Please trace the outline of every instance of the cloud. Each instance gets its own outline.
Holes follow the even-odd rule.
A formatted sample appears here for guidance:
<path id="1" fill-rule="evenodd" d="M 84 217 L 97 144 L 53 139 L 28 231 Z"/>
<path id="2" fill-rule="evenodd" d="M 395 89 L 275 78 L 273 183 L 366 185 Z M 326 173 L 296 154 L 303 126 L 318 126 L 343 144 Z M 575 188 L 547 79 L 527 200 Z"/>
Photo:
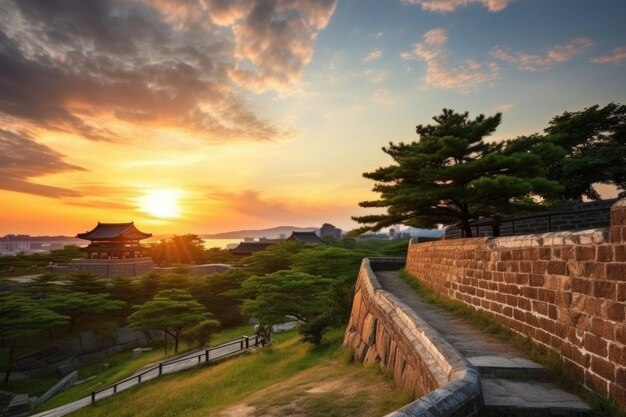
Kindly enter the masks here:
<path id="1" fill-rule="evenodd" d="M 513 0 L 400 0 L 405 4 L 414 4 L 421 5 L 423 10 L 446 13 L 444 12 L 452 12 L 461 7 L 465 7 L 474 4 L 481 5 L 491 12 L 498 12 L 506 8 Z"/>
<path id="2" fill-rule="evenodd" d="M 199 138 L 214 142 L 236 140 L 270 140 L 281 136 L 281 130 L 272 123 L 259 117 L 242 96 L 241 86 L 253 91 L 281 91 L 298 82 L 304 66 L 310 61 L 317 35 L 327 24 L 335 8 L 336 0 L 267 0 L 245 1 L 209 0 L 83 0 L 76 2 L 25 0 L 0 0 L 0 110 L 0 114 L 39 127 L 75 133 L 87 139 L 116 141 L 120 139 L 111 120 L 138 126 L 192 130 Z"/>
<path id="3" fill-rule="evenodd" d="M 549 49 L 545 55 L 533 54 L 522 52 L 518 52 L 510 53 L 500 47 L 496 47 L 492 52 L 492 56 L 497 59 L 515 66 L 520 70 L 525 71 L 535 71 L 546 70 L 557 64 L 566 62 L 589 49 L 593 44 L 591 40 L 583 37 L 579 37 L 563 45 L 556 45 Z"/>
<path id="4" fill-rule="evenodd" d="M 591 60 L 592 63 L 603 64 L 617 64 L 621 63 L 626 62 L 626 46 L 624 46 L 613 49 L 610 53 L 596 57 Z"/>
<path id="5" fill-rule="evenodd" d="M 383 53 L 380 49 L 374 49 L 367 54 L 363 60 L 366 62 L 374 61 L 377 60 L 382 57 Z"/>
<path id="6" fill-rule="evenodd" d="M 379 89 L 374 92 L 373 97 L 374 101 L 378 104 L 382 105 L 383 106 L 389 106 L 396 102 L 396 98 L 389 90 L 385 89 Z"/>
<path id="7" fill-rule="evenodd" d="M 238 64 L 227 71 L 232 80 L 242 87 L 259 92 L 270 90 L 284 90 L 299 81 L 302 69 L 312 59 L 314 43 L 318 35 L 328 24 L 337 4 L 337 0 L 259 0 L 235 21 L 231 27 L 234 37 L 235 49 L 234 54 Z"/>
<path id="8" fill-rule="evenodd" d="M 455 67 L 448 65 L 448 52 L 446 48 L 447 36 L 445 29 L 437 28 L 426 32 L 423 36 L 423 42 L 414 45 L 413 50 L 405 52 L 401 54 L 402 59 L 407 60 L 419 59 L 426 63 L 426 72 L 422 78 L 422 85 L 444 89 L 454 89 L 466 93 L 476 89 L 479 85 L 496 80 L 500 73 L 500 67 L 494 62 L 484 63 L 471 59 L 466 60 L 463 64 Z"/>
<path id="9" fill-rule="evenodd" d="M 386 79 L 388 75 L 388 71 L 384 70 L 378 70 L 368 69 L 364 71 L 364 75 L 368 78 L 371 83 L 379 83 Z"/>
<path id="10" fill-rule="evenodd" d="M 508 111 L 512 109 L 515 105 L 511 103 L 507 103 L 500 105 L 495 108 L 496 111 L 499 112 L 503 113 Z"/>
<path id="11" fill-rule="evenodd" d="M 54 198 L 65 197 L 76 197 L 81 196 L 80 192 L 70 189 L 39 184 L 31 182 L 30 179 L 50 174 L 60 173 L 68 171 L 85 170 L 82 168 L 65 162 L 62 155 L 49 147 L 38 143 L 27 132 L 16 132 L 0 129 L 0 164 L 2 171 L 0 178 L 0 189 L 25 193 Z"/>

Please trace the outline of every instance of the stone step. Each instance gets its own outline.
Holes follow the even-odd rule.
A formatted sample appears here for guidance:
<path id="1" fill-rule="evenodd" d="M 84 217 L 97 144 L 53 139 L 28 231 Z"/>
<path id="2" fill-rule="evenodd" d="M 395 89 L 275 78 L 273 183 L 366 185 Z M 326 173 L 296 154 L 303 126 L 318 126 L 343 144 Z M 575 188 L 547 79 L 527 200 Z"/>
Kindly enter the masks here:
<path id="1" fill-rule="evenodd" d="M 548 382 L 536 381 L 525 381 L 497 378 L 490 378 L 482 377 L 482 385 L 485 407 L 483 417 L 509 416 L 514 417 L 550 417 L 554 416 L 573 417 L 599 417 L 604 415 L 592 410 L 588 404 L 575 395 L 563 390 L 556 385 Z"/>
<path id="2" fill-rule="evenodd" d="M 488 355 L 484 356 L 476 356 L 468 357 L 469 362 L 477 369 L 482 377 L 521 379 L 526 379 L 543 380 L 548 378 L 546 370 L 543 366 L 523 357 L 508 357 Z"/>

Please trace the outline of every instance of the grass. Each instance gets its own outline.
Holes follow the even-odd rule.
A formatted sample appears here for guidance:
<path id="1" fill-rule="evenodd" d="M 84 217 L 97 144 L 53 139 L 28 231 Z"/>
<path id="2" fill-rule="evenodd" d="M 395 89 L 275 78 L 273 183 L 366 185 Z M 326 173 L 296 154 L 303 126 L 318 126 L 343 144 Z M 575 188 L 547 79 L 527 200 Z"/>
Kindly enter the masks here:
<path id="1" fill-rule="evenodd" d="M 439 295 L 423 284 L 414 276 L 402 268 L 399 275 L 401 279 L 407 283 L 425 301 L 449 311 L 458 316 L 469 321 L 481 329 L 498 337 L 522 351 L 528 358 L 544 366 L 552 378 L 558 383 L 582 396 L 597 410 L 602 412 L 611 417 L 626 417 L 626 412 L 614 403 L 595 391 L 590 391 L 581 385 L 580 380 L 566 368 L 560 353 L 543 345 L 534 342 L 531 338 L 522 336 L 497 322 L 491 317 L 483 312 L 473 309 L 461 302 Z"/>
<path id="2" fill-rule="evenodd" d="M 169 350 L 166 356 L 163 351 L 160 342 L 152 351 L 143 353 L 138 359 L 132 359 L 132 351 L 123 352 L 85 366 L 79 369 L 79 379 L 85 379 L 94 376 L 96 377 L 81 384 L 70 387 L 54 396 L 46 402 L 37 407 L 36 411 L 42 411 L 60 406 L 87 396 L 94 390 L 100 389 L 129 376 L 146 366 L 174 356 L 173 350 Z M 214 346 L 240 337 L 244 335 L 250 335 L 253 331 L 252 324 L 225 330 L 214 335 L 209 345 Z M 56 383 L 59 378 L 47 377 L 43 379 L 29 380 L 35 383 L 42 382 L 34 387 L 17 386 L 21 381 L 12 382 L 10 387 L 13 392 L 27 392 L 33 395 L 40 395 Z M 192 349 L 192 348 L 183 342 L 180 347 L 179 354 Z M 14 388 L 27 388 L 20 390 Z M 30 390 L 34 388 L 38 390 Z"/>
<path id="3" fill-rule="evenodd" d="M 323 346 L 315 347 L 299 342 L 299 336 L 293 331 L 276 335 L 271 346 L 256 353 L 237 357 L 209 367 L 199 368 L 163 377 L 146 385 L 133 388 L 114 397 L 99 401 L 94 405 L 76 412 L 72 416 L 149 416 L 156 415 L 189 417 L 215 415 L 224 410 L 229 410 L 227 415 L 284 415 L 295 414 L 311 416 L 369 416 L 382 415 L 409 402 L 412 398 L 406 394 L 396 392 L 391 381 L 376 369 L 366 368 L 350 362 L 341 351 L 342 330 L 338 330 L 330 333 Z"/>

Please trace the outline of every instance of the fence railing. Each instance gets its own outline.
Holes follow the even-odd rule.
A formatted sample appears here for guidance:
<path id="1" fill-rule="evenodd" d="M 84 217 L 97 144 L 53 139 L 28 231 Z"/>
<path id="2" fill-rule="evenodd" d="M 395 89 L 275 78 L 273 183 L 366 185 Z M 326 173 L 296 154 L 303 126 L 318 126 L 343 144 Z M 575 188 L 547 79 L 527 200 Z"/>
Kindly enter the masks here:
<path id="1" fill-rule="evenodd" d="M 507 219 L 503 219 L 500 224 L 501 230 L 505 224 L 511 224 L 510 233 L 502 233 L 501 236 L 511 235 L 515 235 L 515 223 L 517 222 L 535 219 L 547 219 L 547 232 L 553 232 L 553 217 L 572 215 L 579 215 L 584 213 L 603 212 L 610 213 L 610 207 L 604 207 L 606 208 L 584 209 L 565 211 L 552 212 Z M 470 225 L 476 232 L 474 236 L 478 238 L 480 227 L 489 226 L 493 226 L 493 220 L 484 220 L 473 222 Z M 461 237 L 465 237 L 465 230 L 459 225 L 455 225 L 455 229 L 457 226 L 461 232 Z M 567 230 L 572 230 L 566 226 L 559 226 L 558 231 Z"/>
<path id="2" fill-rule="evenodd" d="M 207 363 L 213 360 L 224 358 L 239 352 L 244 351 L 259 344 L 259 335 L 253 336 L 243 336 L 238 339 L 205 349 L 196 354 L 186 355 L 180 358 L 172 360 L 160 362 L 154 366 L 140 373 L 131 376 L 106 387 L 91 392 L 91 403 L 94 403 L 98 398 L 98 394 L 109 393 L 109 395 L 117 393 L 120 388 L 124 388 L 142 383 L 142 381 L 152 380 L 168 372 L 168 366 L 170 372 L 174 371 L 172 365 L 179 365 L 175 370 L 180 370 L 192 367 L 204 362 Z M 216 356 L 212 356 L 210 352 L 223 351 Z M 227 349 L 232 347 L 232 350 Z"/>

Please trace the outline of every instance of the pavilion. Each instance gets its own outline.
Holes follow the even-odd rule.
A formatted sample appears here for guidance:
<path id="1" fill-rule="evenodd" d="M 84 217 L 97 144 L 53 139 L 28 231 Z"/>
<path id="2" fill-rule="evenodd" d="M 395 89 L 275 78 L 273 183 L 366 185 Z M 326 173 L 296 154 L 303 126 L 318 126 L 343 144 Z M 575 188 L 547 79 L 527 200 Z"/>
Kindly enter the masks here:
<path id="1" fill-rule="evenodd" d="M 87 253 L 87 259 L 125 259 L 140 258 L 146 256 L 147 249 L 141 246 L 140 241 L 152 236 L 152 234 L 143 232 L 135 227 L 134 222 L 126 223 L 102 223 L 98 222 L 97 226 L 90 231 L 83 233 L 79 233 L 77 237 L 91 242 L 87 247 L 81 249 Z"/>

